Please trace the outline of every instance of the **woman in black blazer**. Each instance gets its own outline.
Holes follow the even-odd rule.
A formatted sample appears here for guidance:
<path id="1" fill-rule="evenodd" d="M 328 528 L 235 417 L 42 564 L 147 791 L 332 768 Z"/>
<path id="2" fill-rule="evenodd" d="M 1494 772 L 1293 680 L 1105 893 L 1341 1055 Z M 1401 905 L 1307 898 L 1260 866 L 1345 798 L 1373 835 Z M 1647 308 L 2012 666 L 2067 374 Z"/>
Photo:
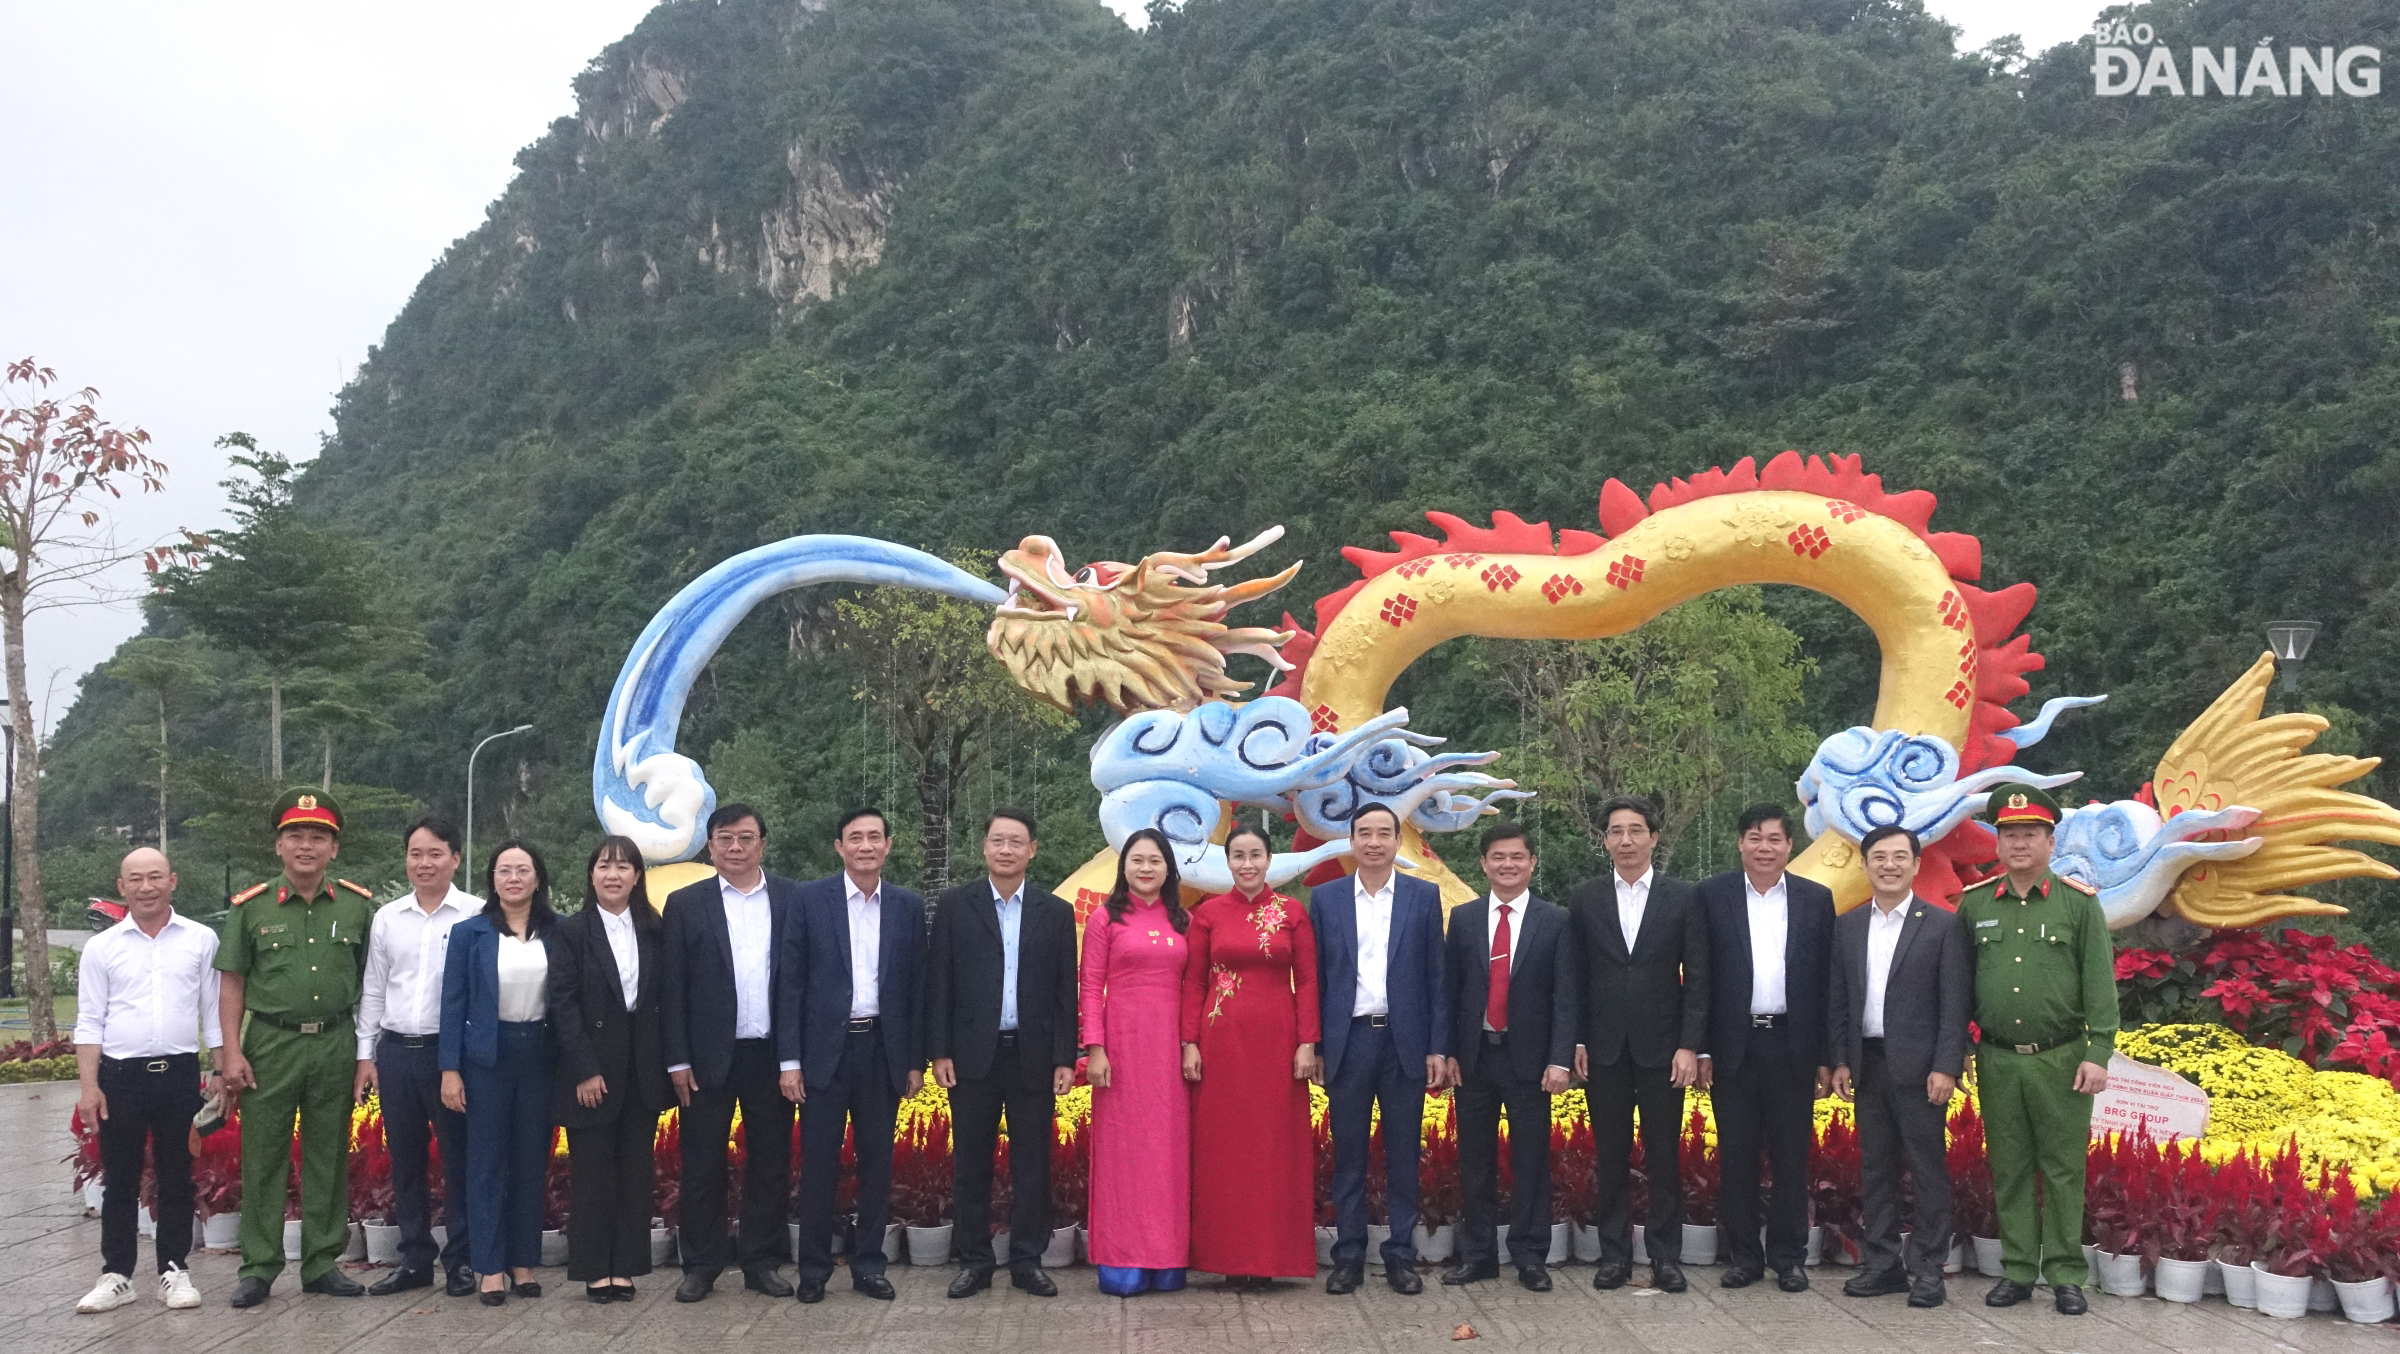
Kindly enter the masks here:
<path id="1" fill-rule="evenodd" d="M 572 1184 L 568 1278 L 583 1281 L 591 1302 L 633 1299 L 633 1279 L 651 1272 L 649 1238 L 654 1171 L 653 1146 L 658 1116 L 674 1102 L 662 1053 L 659 1018 L 660 916 L 646 895 L 640 850 L 628 837 L 610 836 L 596 848 L 587 867 L 587 905 L 561 923 L 553 943 L 548 1003 L 561 1054 L 553 1091 L 554 1115 L 568 1133 Z"/>

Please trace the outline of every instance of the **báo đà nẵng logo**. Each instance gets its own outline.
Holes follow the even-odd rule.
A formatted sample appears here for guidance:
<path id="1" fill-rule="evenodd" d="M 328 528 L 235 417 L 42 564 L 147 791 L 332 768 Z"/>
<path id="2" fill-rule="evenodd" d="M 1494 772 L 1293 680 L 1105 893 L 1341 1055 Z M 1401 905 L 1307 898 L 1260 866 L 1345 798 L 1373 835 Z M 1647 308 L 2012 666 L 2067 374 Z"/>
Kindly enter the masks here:
<path id="1" fill-rule="evenodd" d="M 2114 20 L 2094 24 L 2094 94 L 2104 97 L 2153 96 L 2301 97 L 2306 95 L 2372 97 L 2381 95 L 2380 48 L 2364 45 L 2346 47 L 2290 45 L 2278 50 L 2271 38 L 2263 38 L 2245 54 L 2239 46 L 2192 46 L 2180 61 L 2176 50 L 2160 41 L 2151 24 Z"/>

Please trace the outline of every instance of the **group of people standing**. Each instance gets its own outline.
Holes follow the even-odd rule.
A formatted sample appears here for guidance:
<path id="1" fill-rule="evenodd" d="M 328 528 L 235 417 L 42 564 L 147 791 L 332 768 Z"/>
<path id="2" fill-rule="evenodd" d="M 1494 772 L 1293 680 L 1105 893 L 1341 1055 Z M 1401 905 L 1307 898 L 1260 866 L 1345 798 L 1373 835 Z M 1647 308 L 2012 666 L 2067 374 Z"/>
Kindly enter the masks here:
<path id="1" fill-rule="evenodd" d="M 1874 899 L 1838 918 L 1826 887 L 1786 872 L 1794 837 L 1784 810 L 1760 804 L 1737 823 L 1741 869 L 1691 885 L 1656 870 L 1657 808 L 1631 796 L 1604 806 L 1609 872 L 1555 904 L 1530 892 L 1537 861 L 1526 831 L 1503 821 L 1480 835 L 1485 894 L 1445 910 L 1434 884 L 1398 873 L 1399 816 L 1369 805 L 1350 823 L 1355 872 L 1293 899 L 1268 886 L 1269 835 L 1240 825 L 1222 842 L 1235 889 L 1186 908 L 1172 843 L 1155 829 L 1132 833 L 1078 943 L 1074 908 L 1026 879 L 1039 845 L 1032 815 L 1000 809 L 984 825 L 984 876 L 925 902 L 882 876 L 892 841 L 879 811 L 852 809 L 835 826 L 841 872 L 802 884 L 763 870 L 766 823 L 749 805 L 721 805 L 706 824 L 712 875 L 653 905 L 636 844 L 610 836 L 588 858 L 581 908 L 561 917 L 541 853 L 510 840 L 488 858 L 484 901 L 457 889 L 457 830 L 429 817 L 406 833 L 409 894 L 370 912 L 365 889 L 329 877 L 342 815 L 325 795 L 292 791 L 274 809 L 281 878 L 239 894 L 219 936 L 172 913 L 173 873 L 156 850 L 129 854 L 120 883 L 131 913 L 86 949 L 77 1048 L 104 1163 L 103 1278 L 78 1310 L 103 1311 L 132 1299 L 134 1200 L 145 1144 L 157 1169 L 160 1296 L 191 1307 L 189 1131 L 202 1044 L 242 1113 L 244 1206 L 237 1308 L 262 1303 L 285 1262 L 281 1220 L 298 1121 L 303 1291 L 344 1297 L 433 1286 L 492 1305 L 534 1295 L 552 1128 L 566 1127 L 572 1178 L 568 1273 L 594 1302 L 629 1299 L 648 1270 L 655 1128 L 669 1106 L 681 1111 L 678 1302 L 703 1301 L 729 1266 L 756 1292 L 820 1302 L 834 1273 L 835 1195 L 847 1135 L 857 1174 L 851 1287 L 891 1299 L 885 1250 L 897 1109 L 930 1071 L 951 1102 L 958 1270 L 948 1295 L 971 1298 L 1005 1265 L 1016 1288 L 1048 1297 L 1049 1151 L 1013 1151 L 1009 1254 L 994 1254 L 990 1195 L 997 1137 L 1047 1145 L 1080 1061 L 1091 1088 L 1089 1246 L 1104 1293 L 1175 1290 L 1194 1267 L 1249 1289 L 1316 1275 L 1310 1083 L 1329 1096 L 1337 1237 L 1327 1292 L 1353 1293 L 1366 1281 L 1369 1144 L 1380 1118 L 1390 1233 L 1379 1258 L 1396 1293 L 1423 1291 L 1414 1242 L 1425 1097 L 1453 1091 L 1465 1217 L 1446 1285 L 1498 1278 L 1503 1250 L 1525 1288 L 1548 1290 L 1550 1098 L 1583 1082 L 1595 1136 L 1602 1290 L 1632 1277 L 1632 1143 L 1643 1135 L 1650 1284 L 1681 1292 L 1681 1118 L 1692 1087 L 1714 1100 L 1728 1263 L 1721 1284 L 1803 1290 L 1813 1100 L 1829 1092 L 1857 1100 L 1868 1237 L 1848 1293 L 1939 1304 L 1949 1219 L 1943 1126 L 1966 1059 L 1971 1015 L 2008 1274 L 1986 1299 L 2007 1306 L 2047 1276 L 2061 1312 L 2081 1312 L 2082 1141 L 2117 1023 L 2107 930 L 2089 890 L 2047 872 L 2056 801 L 2032 786 L 2003 786 L 1991 799 L 2004 871 L 1949 910 L 1913 895 L 1919 842 L 1893 826 L 1859 844 Z M 349 1108 L 380 1093 L 402 1263 L 370 1289 L 342 1273 Z M 795 1117 L 801 1154 L 795 1281 L 782 1278 Z M 435 1244 L 428 1172 L 438 1142 L 447 1240 Z M 738 1111 L 746 1145 L 738 1200 L 729 1197 L 728 1140 Z M 1898 1252 L 1902 1172 L 1915 1185 L 1915 1245 Z M 1505 1119 L 1515 1187 L 1502 1205 L 1498 1152 Z"/>

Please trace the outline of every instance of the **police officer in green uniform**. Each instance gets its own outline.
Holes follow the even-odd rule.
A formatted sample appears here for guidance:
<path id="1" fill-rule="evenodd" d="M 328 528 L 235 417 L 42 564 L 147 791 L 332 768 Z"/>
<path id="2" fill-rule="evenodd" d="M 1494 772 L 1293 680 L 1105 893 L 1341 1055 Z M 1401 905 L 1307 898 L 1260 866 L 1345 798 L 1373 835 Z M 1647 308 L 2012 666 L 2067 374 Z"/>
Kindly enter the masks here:
<path id="1" fill-rule="evenodd" d="M 264 1302 L 284 1264 L 283 1227 L 294 1116 L 299 1116 L 301 1155 L 301 1270 L 304 1292 L 356 1297 L 366 1290 L 336 1265 L 347 1238 L 347 1156 L 355 1073 L 353 1015 L 359 997 L 372 915 L 370 890 L 326 874 L 339 848 L 342 814 L 328 795 L 293 789 L 277 802 L 271 818 L 282 876 L 233 896 L 214 965 L 221 971 L 225 1084 L 240 1090 L 243 1165 L 242 1262 L 231 1306 L 244 1309 Z"/>
<path id="2" fill-rule="evenodd" d="M 1976 1070 L 2002 1245 L 2004 1275 L 1986 1295 L 1987 1305 L 2004 1308 L 2029 1298 L 2035 1281 L 2047 1279 L 2059 1314 L 2084 1314 L 2087 1267 L 2080 1248 L 2089 1129 L 2095 1095 L 2103 1090 L 2119 1021 L 2110 934 L 2093 888 L 2049 871 L 2059 803 L 2039 787 L 2015 782 L 1994 789 L 1984 817 L 1996 828 L 2002 875 L 1965 890 L 1958 911 L 1975 951 L 1974 1018 L 1980 1030 Z"/>

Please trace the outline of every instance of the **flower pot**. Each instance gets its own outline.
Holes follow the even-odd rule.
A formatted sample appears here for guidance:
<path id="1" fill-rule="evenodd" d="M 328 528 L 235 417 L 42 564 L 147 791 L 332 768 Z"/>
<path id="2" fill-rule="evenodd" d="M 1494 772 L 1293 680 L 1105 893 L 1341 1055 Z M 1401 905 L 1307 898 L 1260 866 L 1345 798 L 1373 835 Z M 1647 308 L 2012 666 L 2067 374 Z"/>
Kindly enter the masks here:
<path id="1" fill-rule="evenodd" d="M 2226 1269 L 2216 1262 L 2217 1253 L 2222 1248 L 2211 1246 L 2202 1288 L 2203 1296 L 2227 1296 Z"/>
<path id="2" fill-rule="evenodd" d="M 1571 1224 L 1566 1222 L 1553 1223 L 1550 1229 L 1550 1244 L 1545 1259 L 1546 1263 L 1553 1265 L 1565 1263 L 1571 1255 L 1572 1247 Z"/>
<path id="3" fill-rule="evenodd" d="M 850 1214 L 836 1216 L 829 1243 L 829 1254 L 838 1256 L 848 1253 L 855 1238 L 855 1216 Z M 887 1250 L 887 1260 L 892 1257 Z"/>
<path id="4" fill-rule="evenodd" d="M 1046 1268 L 1057 1269 L 1071 1267 L 1076 1261 L 1076 1226 L 1054 1228 L 1041 1257 L 1041 1263 Z"/>
<path id="5" fill-rule="evenodd" d="M 210 1215 L 201 1221 L 201 1237 L 204 1248 L 212 1250 L 230 1250 L 239 1247 L 240 1215 L 237 1211 Z"/>
<path id="6" fill-rule="evenodd" d="M 2395 1315 L 2395 1291 L 2393 1281 L 2384 1275 L 2357 1282 L 2333 1282 L 2341 1310 L 2350 1321 L 2364 1324 L 2385 1322 Z"/>
<path id="7" fill-rule="evenodd" d="M 88 1215 L 97 1215 L 103 1207 L 105 1194 L 104 1185 L 100 1179 L 94 1178 L 83 1187 L 82 1195 L 85 1209 Z"/>
<path id="8" fill-rule="evenodd" d="M 1632 1263 L 1639 1265 L 1647 1262 L 1648 1258 L 1646 1247 L 1646 1225 L 1637 1223 L 1631 1229 L 1631 1247 Z"/>
<path id="9" fill-rule="evenodd" d="M 2153 1275 L 2153 1286 L 2158 1297 L 2171 1302 L 2192 1303 L 2199 1301 L 2205 1293 L 2207 1272 L 2213 1267 L 2213 1262 L 2204 1260 L 2180 1260 L 2162 1256 L 2156 1263 Z"/>
<path id="10" fill-rule="evenodd" d="M 890 1223 L 885 1226 L 882 1250 L 887 1262 L 898 1261 L 907 1229 L 900 1223 Z M 946 1258 L 932 1262 L 938 1264 L 947 1263 Z M 942 1224 L 945 1228 L 953 1224 Z"/>
<path id="11" fill-rule="evenodd" d="M 2309 1292 L 2312 1280 L 2309 1276 L 2283 1276 L 2269 1273 L 2261 1262 L 2253 1262 L 2251 1268 L 2255 1276 L 2256 1306 L 2261 1313 L 2281 1319 L 2296 1319 L 2307 1315 Z"/>
<path id="12" fill-rule="evenodd" d="M 285 1259 L 289 1261 L 298 1261 L 301 1257 L 302 1242 L 301 1237 L 302 1222 L 297 1219 L 290 1219 L 285 1222 L 283 1232 L 283 1244 Z"/>
<path id="13" fill-rule="evenodd" d="M 436 1224 L 429 1228 L 430 1237 L 437 1251 L 446 1247 L 449 1235 L 449 1230 L 446 1224 Z"/>
<path id="14" fill-rule="evenodd" d="M 1380 1259 L 1383 1247 L 1390 1239 L 1391 1228 L 1388 1224 L 1369 1224 L 1367 1231 L 1366 1256 L 1372 1259 Z"/>
<path id="15" fill-rule="evenodd" d="M 155 1238 L 157 1231 L 157 1223 L 152 1210 L 147 1206 L 140 1206 L 137 1211 L 137 1236 L 145 1238 Z"/>
<path id="16" fill-rule="evenodd" d="M 2220 1259 L 2215 1262 L 2229 1304 L 2237 1308 L 2254 1309 L 2258 1306 L 2255 1278 L 2256 1271 L 2248 1264 L 2238 1264 Z"/>
<path id="17" fill-rule="evenodd" d="M 1332 1250 L 1337 1238 L 1337 1229 L 1329 1226 L 1319 1226 L 1314 1229 L 1314 1235 L 1317 1264 L 1321 1267 L 1330 1267 L 1332 1263 Z"/>
<path id="18" fill-rule="evenodd" d="M 2094 1274 L 2099 1287 L 2108 1294 L 2121 1297 L 2140 1297 L 2147 1288 L 2142 1267 L 2143 1258 L 2139 1252 L 2122 1255 L 2103 1251 L 2098 1253 Z"/>
<path id="19" fill-rule="evenodd" d="M 1089 1263 L 1089 1233 L 1087 1224 L 1079 1223 L 1074 1226 L 1075 1240 L 1075 1257 L 1078 1263 Z"/>
<path id="20" fill-rule="evenodd" d="M 1601 1250 L 1596 1227 L 1575 1223 L 1571 1233 L 1571 1258 L 1577 1262 L 1590 1263 L 1598 1261 L 1601 1257 Z"/>
<path id="21" fill-rule="evenodd" d="M 398 1264 L 400 1257 L 400 1230 L 396 1225 L 385 1222 L 368 1222 L 364 1224 L 366 1258 L 370 1263 L 385 1265 Z"/>
<path id="22" fill-rule="evenodd" d="M 1945 1259 L 1944 1272 L 1947 1275 L 1963 1273 L 1966 1265 L 1967 1249 L 1964 1238 L 1955 1238 Z"/>
<path id="23" fill-rule="evenodd" d="M 2338 1297 L 2329 1279 L 2322 1275 L 2312 1277 L 2307 1302 L 2307 1310 L 2312 1313 L 2329 1313 L 2339 1309 Z"/>
<path id="24" fill-rule="evenodd" d="M 675 1255 L 675 1240 L 673 1231 L 662 1225 L 653 1225 L 650 1231 L 650 1259 L 654 1267 L 667 1265 Z"/>
<path id="25" fill-rule="evenodd" d="M 2087 1272 L 2087 1277 L 2096 1275 L 2098 1271 L 2098 1258 L 2100 1253 L 2095 1245 L 2085 1243 L 2082 1247 L 2082 1253 L 2086 1262 Z"/>
<path id="26" fill-rule="evenodd" d="M 1821 1225 L 1812 1224 L 1808 1230 L 1804 1261 L 1804 1267 L 1817 1267 L 1823 1262 L 1823 1229 Z"/>
<path id="27" fill-rule="evenodd" d="M 930 1227 L 908 1226 L 906 1230 L 909 1263 L 913 1266 L 933 1266 L 946 1265 L 950 1262 L 954 1225 L 946 1222 Z"/>
<path id="28" fill-rule="evenodd" d="M 1009 1266 L 1010 1249 L 1012 1245 L 1012 1234 L 1010 1229 L 1004 1228 L 991 1234 L 992 1252 L 999 1267 L 1005 1271 Z"/>
<path id="29" fill-rule="evenodd" d="M 1421 1225 L 1415 1228 L 1413 1239 L 1419 1260 L 1430 1263 L 1441 1263 L 1449 1261 L 1455 1252 L 1456 1223 L 1446 1223 L 1430 1230 Z"/>
<path id="30" fill-rule="evenodd" d="M 545 1229 L 541 1232 L 540 1245 L 540 1264 L 544 1267 L 557 1267 L 567 1264 L 568 1245 L 565 1233 L 560 1229 Z"/>
<path id="31" fill-rule="evenodd" d="M 1977 1236 L 1970 1239 L 1974 1265 L 1978 1274 L 1996 1279 L 2004 1276 L 2002 1242 L 1997 1238 Z"/>
<path id="32" fill-rule="evenodd" d="M 348 1231 L 344 1249 L 338 1259 L 343 1262 L 354 1263 L 365 1262 L 368 1254 L 368 1245 L 363 1222 L 353 1220 L 347 1224 Z"/>
<path id="33" fill-rule="evenodd" d="M 1719 1234 L 1717 1225 L 1700 1225 L 1685 1223 L 1683 1229 L 1682 1262 L 1686 1265 L 1712 1265 L 1717 1263 Z"/>

